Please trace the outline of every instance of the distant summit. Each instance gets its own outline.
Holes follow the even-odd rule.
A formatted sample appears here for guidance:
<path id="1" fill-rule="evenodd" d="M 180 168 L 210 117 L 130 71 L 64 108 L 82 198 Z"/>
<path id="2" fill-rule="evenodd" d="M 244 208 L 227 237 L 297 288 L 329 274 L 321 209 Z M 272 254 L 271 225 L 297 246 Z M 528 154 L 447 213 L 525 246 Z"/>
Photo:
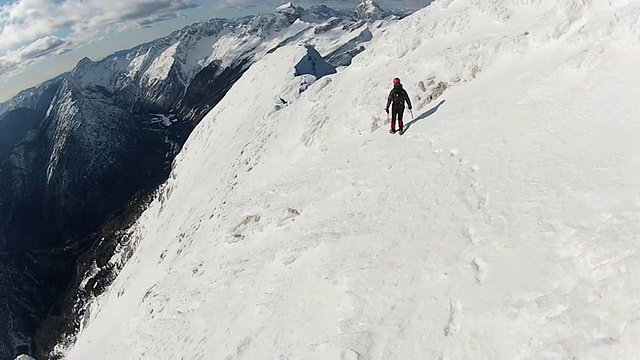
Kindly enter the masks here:
<path id="1" fill-rule="evenodd" d="M 339 9 L 337 10 L 329 7 L 323 4 L 320 5 L 314 5 L 309 8 L 308 12 L 318 19 L 326 19 L 347 17 L 351 17 L 353 12 L 349 10 Z"/>
<path id="2" fill-rule="evenodd" d="M 356 6 L 354 16 L 355 20 L 379 20 L 383 19 L 389 15 L 386 11 L 381 8 L 377 3 L 372 0 L 365 0 Z"/>
<path id="3" fill-rule="evenodd" d="M 275 9 L 275 12 L 287 12 L 294 11 L 298 9 L 302 9 L 302 8 L 293 4 L 293 2 L 288 2 L 284 4 L 279 6 Z"/>
<path id="4" fill-rule="evenodd" d="M 301 18 L 306 14 L 306 10 L 299 6 L 294 5 L 292 2 L 289 2 L 277 7 L 274 11 L 275 14 L 280 14 L 288 17 L 291 22 Z"/>

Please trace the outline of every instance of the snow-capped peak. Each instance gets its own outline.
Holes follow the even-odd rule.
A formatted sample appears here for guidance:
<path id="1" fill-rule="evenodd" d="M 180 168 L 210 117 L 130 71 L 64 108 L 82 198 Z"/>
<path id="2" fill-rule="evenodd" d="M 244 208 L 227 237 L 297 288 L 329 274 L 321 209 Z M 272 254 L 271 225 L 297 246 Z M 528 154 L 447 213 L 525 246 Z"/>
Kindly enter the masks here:
<path id="1" fill-rule="evenodd" d="M 78 61 L 74 69 L 73 68 L 73 73 L 76 74 L 81 73 L 90 69 L 94 64 L 95 66 L 95 62 L 91 60 L 91 59 L 87 57 L 84 57 Z"/>
<path id="2" fill-rule="evenodd" d="M 293 4 L 293 2 L 288 2 L 284 4 L 279 6 L 275 9 L 275 12 L 289 12 L 293 10 L 295 10 L 301 8 Z"/>
<path id="3" fill-rule="evenodd" d="M 87 66 L 94 63 L 91 59 L 86 56 L 79 60 L 76 66 L 79 67 L 83 66 Z"/>
<path id="4" fill-rule="evenodd" d="M 299 17 L 305 13 L 307 13 L 305 9 L 299 6 L 295 5 L 291 2 L 282 5 L 276 8 L 274 11 L 275 14 L 280 14 L 288 16 L 292 16 Z"/>
<path id="5" fill-rule="evenodd" d="M 308 22 L 313 21 L 312 17 L 308 15 L 307 11 L 303 8 L 294 4 L 293 2 L 288 2 L 278 7 L 274 11 L 275 16 L 283 16 L 291 23 L 292 23 L 299 19 Z"/>
<path id="6" fill-rule="evenodd" d="M 383 18 L 386 16 L 386 12 L 373 0 L 365 0 L 356 6 L 355 13 L 354 17 L 358 20 L 378 20 Z"/>

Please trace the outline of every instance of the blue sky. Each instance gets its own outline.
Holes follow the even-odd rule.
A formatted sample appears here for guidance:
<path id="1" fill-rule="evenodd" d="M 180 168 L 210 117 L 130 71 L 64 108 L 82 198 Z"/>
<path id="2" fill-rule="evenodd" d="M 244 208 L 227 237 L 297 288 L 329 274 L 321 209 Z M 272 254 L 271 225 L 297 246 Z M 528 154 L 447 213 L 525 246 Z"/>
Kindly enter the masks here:
<path id="1" fill-rule="evenodd" d="M 21 90 L 34 85 L 72 68 L 84 55 L 96 61 L 117 50 L 131 47 L 144 42 L 167 35 L 172 31 L 198 20 L 204 20 L 216 17 L 231 17 L 272 11 L 287 0 L 93 0 L 0 0 L 0 102 L 6 100 Z M 387 0 L 378 2 L 381 6 L 389 8 L 416 8 L 425 6 L 428 0 Z M 336 0 L 322 1 L 307 0 L 293 2 L 302 6 L 325 4 L 330 6 L 354 8 L 361 0 Z"/>

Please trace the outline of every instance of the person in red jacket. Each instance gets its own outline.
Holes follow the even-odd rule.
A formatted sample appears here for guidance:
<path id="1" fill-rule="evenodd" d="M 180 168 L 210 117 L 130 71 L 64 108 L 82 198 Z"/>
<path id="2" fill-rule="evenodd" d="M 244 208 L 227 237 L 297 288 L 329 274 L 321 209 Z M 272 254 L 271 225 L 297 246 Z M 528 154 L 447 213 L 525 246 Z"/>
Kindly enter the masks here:
<path id="1" fill-rule="evenodd" d="M 411 102 L 408 94 L 401 84 L 400 79 L 396 77 L 392 80 L 394 85 L 388 96 L 385 111 L 389 114 L 389 108 L 391 105 L 392 113 L 392 117 L 390 133 L 394 134 L 396 131 L 395 126 L 397 118 L 400 135 L 404 134 L 403 121 L 403 115 L 405 107 L 405 101 L 410 111 L 412 108 Z"/>

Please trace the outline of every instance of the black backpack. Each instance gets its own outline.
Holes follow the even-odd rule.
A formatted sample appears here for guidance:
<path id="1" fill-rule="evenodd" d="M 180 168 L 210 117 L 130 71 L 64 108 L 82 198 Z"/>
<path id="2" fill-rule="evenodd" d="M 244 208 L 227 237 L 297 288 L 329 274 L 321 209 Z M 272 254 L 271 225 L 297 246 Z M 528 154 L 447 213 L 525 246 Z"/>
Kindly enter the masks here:
<path id="1" fill-rule="evenodd" d="M 394 88 L 392 91 L 392 103 L 394 108 L 399 108 L 404 106 L 404 101 L 407 95 L 405 90 L 402 88 Z"/>

